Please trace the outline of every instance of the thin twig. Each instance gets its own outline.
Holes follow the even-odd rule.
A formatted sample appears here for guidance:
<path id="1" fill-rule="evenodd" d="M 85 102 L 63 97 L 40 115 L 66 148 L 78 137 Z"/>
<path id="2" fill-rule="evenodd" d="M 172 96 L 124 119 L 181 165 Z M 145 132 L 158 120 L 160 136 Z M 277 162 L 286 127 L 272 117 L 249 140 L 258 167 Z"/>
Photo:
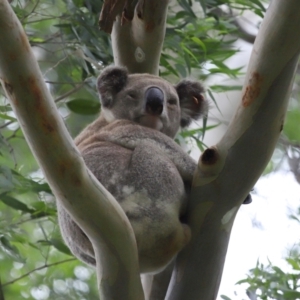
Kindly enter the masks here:
<path id="1" fill-rule="evenodd" d="M 5 300 L 3 291 L 1 282 L 1 278 L 0 280 L 0 300 Z"/>
<path id="2" fill-rule="evenodd" d="M 32 14 L 33 14 L 37 7 L 40 1 L 39 0 L 37 1 L 36 2 L 34 6 L 30 12 L 22 18 L 21 22 L 24 23 L 24 20 L 30 16 Z"/>
<path id="3" fill-rule="evenodd" d="M 7 282 L 3 284 L 2 283 L 2 287 L 7 285 L 12 284 L 30 275 L 30 274 L 43 269 L 46 268 L 54 266 L 65 263 L 69 262 L 74 261 L 77 259 L 75 258 L 71 258 L 66 260 L 57 262 L 50 264 L 46 264 L 42 266 L 30 271 L 15 279 L 11 281 Z"/>
<path id="4" fill-rule="evenodd" d="M 13 159 L 14 163 L 14 167 L 17 168 L 17 162 L 15 154 L 14 149 L 10 144 L 8 141 L 8 139 L 5 139 L 3 135 L 0 132 L 0 137 L 1 137 L 3 142 L 7 147 L 9 149 L 9 153 L 10 153 Z M 7 123 L 5 125 L 7 126 L 9 125 L 8 123 L 13 123 L 16 121 L 11 121 Z M 1 126 L 0 129 L 4 128 L 5 127 Z"/>
<path id="5" fill-rule="evenodd" d="M 86 81 L 81 82 L 83 83 L 78 84 L 72 89 L 59 97 L 54 100 L 55 102 L 56 103 L 65 98 L 78 91 L 79 90 L 85 85 Z"/>
<path id="6" fill-rule="evenodd" d="M 3 129 L 15 122 L 17 121 L 14 120 L 12 121 L 10 121 L 0 126 L 0 129 Z"/>
<path id="7" fill-rule="evenodd" d="M 61 59 L 52 67 L 47 70 L 43 75 L 43 77 L 46 77 L 46 74 L 51 71 L 55 69 L 59 64 L 68 58 L 67 54 L 66 56 Z"/>

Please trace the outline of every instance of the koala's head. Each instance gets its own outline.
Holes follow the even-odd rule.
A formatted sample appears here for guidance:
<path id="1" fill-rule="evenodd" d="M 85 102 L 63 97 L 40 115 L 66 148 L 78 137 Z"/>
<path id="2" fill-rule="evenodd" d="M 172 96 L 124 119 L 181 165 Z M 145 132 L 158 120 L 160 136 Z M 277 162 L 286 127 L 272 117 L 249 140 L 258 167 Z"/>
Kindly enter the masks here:
<path id="1" fill-rule="evenodd" d="M 177 132 L 180 126 L 185 127 L 191 123 L 192 119 L 197 120 L 207 111 L 207 105 L 203 95 L 204 90 L 202 86 L 199 82 L 184 80 L 180 82 L 175 86 L 159 77 L 147 74 L 128 74 L 126 68 L 118 67 L 107 67 L 98 78 L 97 86 L 100 96 L 102 107 L 101 114 L 109 123 L 119 119 L 125 119 L 130 120 L 144 126 L 158 130 L 173 138 Z"/>

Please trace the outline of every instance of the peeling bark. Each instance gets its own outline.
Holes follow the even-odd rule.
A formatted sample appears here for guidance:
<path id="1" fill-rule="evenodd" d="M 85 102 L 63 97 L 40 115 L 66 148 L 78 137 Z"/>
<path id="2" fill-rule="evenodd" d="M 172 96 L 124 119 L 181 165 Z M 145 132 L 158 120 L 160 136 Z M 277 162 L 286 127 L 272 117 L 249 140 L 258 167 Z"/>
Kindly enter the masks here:
<path id="1" fill-rule="evenodd" d="M 113 26 L 114 22 L 116 19 L 117 15 L 120 15 L 122 20 L 122 24 L 126 23 L 124 22 L 129 22 L 133 19 L 135 6 L 138 0 L 106 0 L 103 5 L 100 15 L 99 20 L 99 27 L 104 31 L 110 34 L 112 31 Z"/>

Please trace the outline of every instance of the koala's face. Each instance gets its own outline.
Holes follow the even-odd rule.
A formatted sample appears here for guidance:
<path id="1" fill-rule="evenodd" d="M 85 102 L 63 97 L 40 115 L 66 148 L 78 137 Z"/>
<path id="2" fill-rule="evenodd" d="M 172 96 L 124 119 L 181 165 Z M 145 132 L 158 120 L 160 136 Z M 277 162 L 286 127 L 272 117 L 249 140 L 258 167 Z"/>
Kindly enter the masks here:
<path id="1" fill-rule="evenodd" d="M 102 115 L 108 123 L 120 119 L 125 119 L 130 120 L 139 124 L 162 132 L 170 137 L 174 137 L 181 125 L 183 127 L 188 126 L 192 119 L 198 119 L 202 114 L 206 112 L 206 102 L 202 94 L 204 90 L 202 86 L 197 82 L 185 81 L 180 82 L 177 86 L 173 86 L 168 82 L 159 77 L 147 74 L 136 74 L 128 75 L 127 69 L 118 67 L 109 67 L 104 70 L 98 79 L 98 86 L 102 107 Z"/>

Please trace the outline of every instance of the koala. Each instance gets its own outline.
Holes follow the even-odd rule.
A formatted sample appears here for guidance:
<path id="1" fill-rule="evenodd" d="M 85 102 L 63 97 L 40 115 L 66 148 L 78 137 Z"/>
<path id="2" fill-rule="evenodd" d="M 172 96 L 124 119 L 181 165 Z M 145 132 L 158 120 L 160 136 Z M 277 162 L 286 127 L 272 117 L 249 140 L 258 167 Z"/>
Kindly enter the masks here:
<path id="1" fill-rule="evenodd" d="M 165 268 L 190 239 L 190 229 L 183 221 L 188 193 L 192 183 L 193 174 L 196 168 L 196 162 L 177 145 L 174 138 L 179 128 L 188 126 L 193 119 L 198 120 L 207 110 L 207 106 L 202 85 L 198 82 L 183 80 L 175 86 L 159 77 L 147 74 L 129 74 L 125 68 L 119 67 L 107 67 L 98 78 L 97 86 L 101 102 L 101 112 L 99 117 L 79 134 L 75 142 L 82 155 L 87 166 L 100 182 L 116 199 L 126 214 L 134 231 L 138 250 L 140 273 L 153 273 L 158 272 Z M 92 244 L 86 235 L 62 206 L 58 204 L 59 221 L 63 238 L 75 256 L 91 266 L 96 264 Z"/>

